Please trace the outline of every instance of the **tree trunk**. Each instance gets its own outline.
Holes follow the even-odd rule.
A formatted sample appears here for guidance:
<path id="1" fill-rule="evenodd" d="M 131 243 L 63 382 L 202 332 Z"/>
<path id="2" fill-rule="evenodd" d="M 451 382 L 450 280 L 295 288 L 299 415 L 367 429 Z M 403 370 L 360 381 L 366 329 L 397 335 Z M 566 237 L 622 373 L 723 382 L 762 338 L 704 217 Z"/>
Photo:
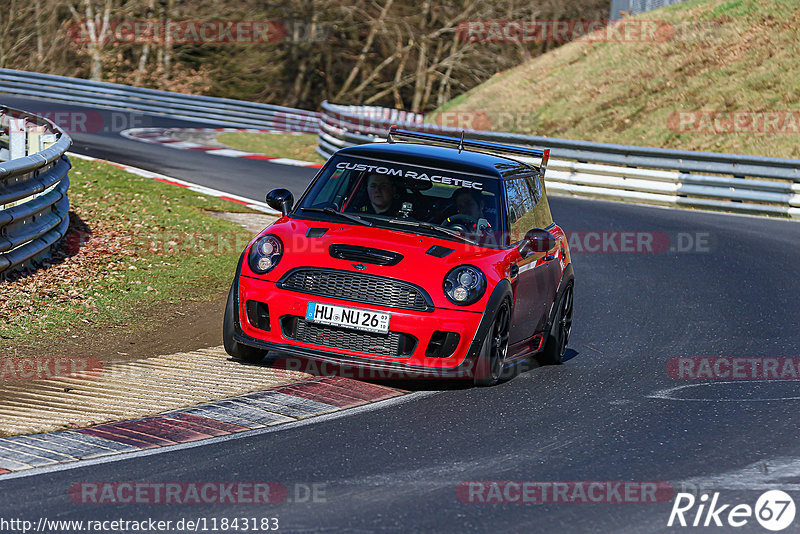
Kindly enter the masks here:
<path id="1" fill-rule="evenodd" d="M 162 84 L 166 84 L 170 80 L 170 75 L 172 59 L 172 31 L 165 31 L 165 36 L 163 46 L 162 64 L 163 68 Z M 174 9 L 174 0 L 168 0 L 166 8 L 165 19 L 165 28 L 168 29 Z"/>
<path id="2" fill-rule="evenodd" d="M 134 78 L 133 85 L 138 86 L 141 84 L 142 77 L 145 71 L 146 66 L 148 61 L 150 48 L 150 42 L 144 44 L 140 55 L 137 70 Z"/>
<path id="3" fill-rule="evenodd" d="M 407 50 L 403 55 L 399 65 L 395 72 L 393 88 L 392 92 L 394 98 L 395 108 L 400 110 L 405 109 L 404 104 L 398 85 L 402 77 L 402 74 L 406 64 L 409 54 Z M 406 48 L 410 50 L 413 44 L 413 38 L 410 38 Z M 398 37 L 398 47 L 399 49 L 400 40 Z"/>
<path id="4" fill-rule="evenodd" d="M 99 14 L 95 14 L 91 0 L 84 0 L 84 4 L 85 22 L 82 22 L 80 16 L 75 8 L 71 4 L 69 8 L 74 20 L 85 25 L 86 34 L 89 40 L 88 47 L 91 59 L 90 75 L 90 79 L 96 81 L 102 81 L 103 67 L 103 49 L 109 26 L 109 22 L 112 5 L 111 0 L 106 0 L 101 20 Z"/>
<path id="5" fill-rule="evenodd" d="M 36 35 L 36 39 L 37 59 L 41 61 L 44 55 L 44 49 L 42 29 L 41 0 L 34 0 L 35 15 Z"/>
<path id="6" fill-rule="evenodd" d="M 439 108 L 449 99 L 450 83 L 453 67 L 453 62 L 449 62 L 444 74 L 440 79 L 440 83 L 437 96 L 436 107 Z M 454 56 L 458 48 L 458 44 L 459 38 L 457 33 L 454 33 L 453 39 L 451 43 L 450 56 Z"/>
<path id="7" fill-rule="evenodd" d="M 426 75 L 426 81 L 422 101 L 420 106 L 421 110 L 426 110 L 435 78 L 436 70 L 433 71 L 429 71 L 430 73 Z M 434 66 L 438 66 L 443 47 L 441 41 L 438 42 L 432 65 Z"/>
<path id="8" fill-rule="evenodd" d="M 140 85 L 148 62 L 150 50 L 150 41 L 144 43 L 141 51 L 133 84 L 136 86 Z M 152 20 L 155 14 L 155 0 L 149 0 L 147 19 Z"/>
<path id="9" fill-rule="evenodd" d="M 414 112 L 420 112 L 421 105 L 425 86 L 427 59 L 427 49 L 428 43 L 427 39 L 423 38 L 420 43 L 419 48 L 419 53 L 416 71 L 416 78 L 411 110 Z M 422 7 L 421 24 L 421 28 L 424 33 L 427 28 L 427 20 L 430 8 L 430 0 L 425 0 Z"/>

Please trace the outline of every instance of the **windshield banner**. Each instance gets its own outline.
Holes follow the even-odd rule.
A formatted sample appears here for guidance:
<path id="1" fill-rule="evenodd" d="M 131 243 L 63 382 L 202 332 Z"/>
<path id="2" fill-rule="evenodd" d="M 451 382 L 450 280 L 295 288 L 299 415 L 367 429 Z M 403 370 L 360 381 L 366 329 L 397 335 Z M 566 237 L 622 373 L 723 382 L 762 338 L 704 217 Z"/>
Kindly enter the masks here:
<path id="1" fill-rule="evenodd" d="M 478 190 L 483 190 L 483 183 L 437 174 L 429 174 L 425 172 L 419 172 L 415 170 L 358 163 L 347 161 L 341 161 L 336 166 L 337 169 L 360 171 L 412 179 L 462 187 Z"/>

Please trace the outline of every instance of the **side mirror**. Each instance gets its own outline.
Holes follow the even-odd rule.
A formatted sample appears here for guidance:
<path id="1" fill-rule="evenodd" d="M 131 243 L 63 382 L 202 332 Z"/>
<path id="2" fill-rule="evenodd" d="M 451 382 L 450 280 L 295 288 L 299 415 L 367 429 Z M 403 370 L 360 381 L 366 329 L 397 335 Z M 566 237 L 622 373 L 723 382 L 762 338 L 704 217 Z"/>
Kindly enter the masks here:
<path id="1" fill-rule="evenodd" d="M 278 211 L 281 211 L 284 216 L 287 215 L 293 206 L 294 200 L 292 193 L 287 189 L 279 188 L 270 191 L 266 196 L 266 203 L 272 208 Z"/>
<path id="2" fill-rule="evenodd" d="M 542 229 L 532 229 L 526 233 L 520 252 L 524 256 L 529 253 L 537 253 L 546 252 L 556 247 L 558 241 L 554 235 L 547 231 Z"/>

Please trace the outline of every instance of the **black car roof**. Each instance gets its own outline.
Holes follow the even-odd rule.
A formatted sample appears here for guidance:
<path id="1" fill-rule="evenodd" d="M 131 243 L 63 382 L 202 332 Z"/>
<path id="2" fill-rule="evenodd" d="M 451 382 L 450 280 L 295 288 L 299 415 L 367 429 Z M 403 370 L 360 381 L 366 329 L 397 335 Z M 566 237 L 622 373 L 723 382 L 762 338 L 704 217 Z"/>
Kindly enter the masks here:
<path id="1" fill-rule="evenodd" d="M 350 147 L 339 150 L 337 154 L 370 158 L 388 159 L 400 163 L 431 167 L 450 169 L 461 172 L 479 174 L 500 179 L 525 173 L 536 171 L 536 167 L 503 156 L 470 150 L 465 148 L 460 152 L 454 148 L 444 147 L 427 144 L 401 142 L 403 143 L 375 143 Z"/>

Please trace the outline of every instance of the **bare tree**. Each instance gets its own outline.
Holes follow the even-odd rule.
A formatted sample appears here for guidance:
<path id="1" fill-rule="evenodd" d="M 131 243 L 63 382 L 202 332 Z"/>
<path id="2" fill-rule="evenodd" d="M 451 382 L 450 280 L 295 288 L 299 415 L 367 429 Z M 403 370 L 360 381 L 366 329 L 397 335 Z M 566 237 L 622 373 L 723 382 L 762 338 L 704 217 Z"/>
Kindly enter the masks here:
<path id="1" fill-rule="evenodd" d="M 92 0 L 83 0 L 83 17 L 72 4 L 69 4 L 69 10 L 73 17 L 74 21 L 82 26 L 83 34 L 89 40 L 87 44 L 91 57 L 91 71 L 90 80 L 101 81 L 103 73 L 103 50 L 107 40 L 109 31 L 110 16 L 112 7 L 112 0 L 105 0 L 104 6 L 100 11 L 96 11 Z"/>
<path id="2" fill-rule="evenodd" d="M 150 50 L 150 42 L 149 40 L 142 44 L 142 49 L 139 58 L 136 73 L 134 79 L 134 85 L 140 85 L 148 62 Z M 155 0 L 148 0 L 148 6 L 147 17 L 149 20 L 153 20 L 155 15 Z"/>
<path id="3" fill-rule="evenodd" d="M 450 0 L 443 2 L 425 0 L 225 0 L 8 0 L 0 13 L 0 67 L 24 69 L 161 88 L 313 108 L 323 99 L 346 103 L 370 103 L 426 112 L 499 73 L 560 44 L 553 42 L 471 42 L 459 33 L 459 24 L 484 20 L 588 20 L 607 19 L 610 0 Z M 173 41 L 172 32 L 159 32 L 158 41 L 121 43 L 108 39 L 112 18 L 120 21 L 157 20 L 163 27 L 171 21 L 280 21 L 288 31 L 284 39 L 268 43 L 189 43 Z M 68 33 L 69 26 L 80 29 L 78 38 Z"/>
<path id="4" fill-rule="evenodd" d="M 367 58 L 368 53 L 371 51 L 373 43 L 378 32 L 383 26 L 389 10 L 393 4 L 393 0 L 385 0 L 384 4 L 379 13 L 372 21 L 370 25 L 370 30 L 358 57 L 355 64 L 346 79 L 337 93 L 335 98 L 338 99 L 348 92 L 351 85 L 360 72 Z"/>

